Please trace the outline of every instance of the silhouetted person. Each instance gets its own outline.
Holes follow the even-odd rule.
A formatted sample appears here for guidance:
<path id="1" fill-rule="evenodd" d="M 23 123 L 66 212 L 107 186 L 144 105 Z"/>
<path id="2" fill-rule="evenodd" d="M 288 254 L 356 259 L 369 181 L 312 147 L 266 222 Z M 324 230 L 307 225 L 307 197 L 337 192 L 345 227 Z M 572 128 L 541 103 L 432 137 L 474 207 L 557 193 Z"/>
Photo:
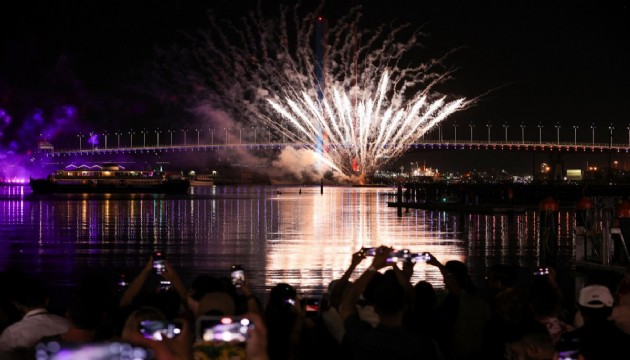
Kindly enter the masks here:
<path id="1" fill-rule="evenodd" d="M 555 351 L 553 342 L 549 333 L 544 325 L 534 320 L 530 320 L 525 323 L 515 332 L 508 335 L 504 351 L 505 359 L 510 360 L 548 360 L 552 359 Z"/>
<path id="2" fill-rule="evenodd" d="M 495 264 L 488 270 L 487 274 L 486 285 L 488 290 L 487 297 L 489 303 L 492 310 L 491 319 L 484 329 L 483 334 L 483 348 L 484 358 L 489 360 L 498 359 L 504 359 L 505 349 L 507 342 L 511 341 L 514 333 L 519 333 L 526 320 L 530 320 L 534 317 L 529 310 L 528 295 L 527 291 L 518 285 L 519 281 L 518 267 L 510 264 Z"/>
<path id="3" fill-rule="evenodd" d="M 612 312 L 614 300 L 610 291 L 606 286 L 594 284 L 586 286 L 580 290 L 578 301 L 579 307 L 579 311 L 584 320 L 584 324 L 580 327 L 573 331 L 567 332 L 562 335 L 561 343 L 568 339 L 578 341 L 580 354 L 587 360 L 598 359 L 611 359 L 618 358 L 622 354 L 627 354 L 630 335 L 626 334 L 615 326 L 614 321 L 608 319 Z"/>
<path id="4" fill-rule="evenodd" d="M 385 247 L 380 247 L 373 259 L 372 265 L 356 280 L 344 294 L 341 308 L 341 312 L 346 332 L 343 345 L 347 346 L 354 359 L 443 359 L 442 353 L 434 340 L 408 331 L 403 324 L 403 317 L 407 303 L 407 296 L 404 285 L 399 282 L 407 277 L 403 275 L 377 277 L 378 270 L 393 264 L 387 262 L 387 258 L 392 249 Z M 361 320 L 355 305 L 360 296 L 374 278 L 379 279 L 373 289 L 371 297 L 374 308 L 379 317 L 379 321 L 376 327 L 371 324 Z M 395 268 L 394 271 L 401 272 Z"/>
<path id="5" fill-rule="evenodd" d="M 305 315 L 298 298 L 294 287 L 286 283 L 279 283 L 271 289 L 268 302 L 264 310 L 264 318 L 267 325 L 268 333 L 268 348 L 270 359 L 294 359 L 295 355 L 302 338 L 303 323 Z"/>
<path id="6" fill-rule="evenodd" d="M 67 332 L 54 336 L 42 338 L 43 342 L 55 341 L 65 345 L 72 346 L 92 342 L 107 340 L 110 337 L 100 338 L 98 336 L 99 326 L 106 316 L 106 309 L 98 304 L 98 300 L 87 294 L 78 294 L 72 301 L 67 311 L 66 316 L 70 323 L 70 327 Z"/>
<path id="7" fill-rule="evenodd" d="M 476 294 L 476 288 L 469 276 L 467 266 L 460 261 L 452 260 L 442 264 L 431 254 L 428 264 L 438 267 L 443 276 L 447 294 L 436 308 L 436 339 L 447 357 L 454 359 L 477 359 L 482 352 L 483 342 L 483 330 L 491 317 L 491 309 L 487 302 Z"/>
<path id="8" fill-rule="evenodd" d="M 69 328 L 69 322 L 64 318 L 58 315 L 49 313 L 47 309 L 49 298 L 48 292 L 44 285 L 40 280 L 32 278 L 28 276 L 24 276 L 19 279 L 14 290 L 12 298 L 14 304 L 23 315 L 22 319 L 4 329 L 0 337 L 0 353 L 32 348 L 42 337 L 56 335 L 67 332 Z"/>
<path id="9" fill-rule="evenodd" d="M 414 287 L 414 298 L 413 307 L 409 313 L 405 320 L 407 328 L 414 332 L 417 332 L 426 336 L 434 336 L 436 318 L 435 313 L 435 309 L 437 302 L 437 294 L 432 284 L 426 281 L 418 281 Z"/>

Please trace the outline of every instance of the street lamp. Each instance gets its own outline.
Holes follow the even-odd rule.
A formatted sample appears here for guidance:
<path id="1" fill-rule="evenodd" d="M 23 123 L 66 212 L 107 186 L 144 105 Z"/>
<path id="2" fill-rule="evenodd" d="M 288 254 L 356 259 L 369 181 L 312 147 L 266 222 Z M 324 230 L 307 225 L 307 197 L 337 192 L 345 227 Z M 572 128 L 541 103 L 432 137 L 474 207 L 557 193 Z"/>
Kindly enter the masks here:
<path id="1" fill-rule="evenodd" d="M 441 126 L 442 125 L 438 124 L 438 140 L 441 144 L 442 140 L 442 135 Z"/>
<path id="2" fill-rule="evenodd" d="M 226 128 L 224 128 L 225 132 L 225 145 L 229 144 L 228 143 L 228 129 Z"/>
<path id="3" fill-rule="evenodd" d="M 107 141 L 108 133 L 106 132 L 103 133 L 104 137 L 104 148 L 106 149 L 108 148 Z"/>
<path id="4" fill-rule="evenodd" d="M 91 141 L 92 145 L 92 149 L 95 150 L 95 145 L 96 141 L 92 138 L 94 137 L 94 132 L 90 132 L 89 135 L 89 141 Z"/>
<path id="5" fill-rule="evenodd" d="M 122 133 L 119 131 L 118 131 L 114 134 L 117 135 L 117 148 L 120 148 L 120 137 Z"/>
<path id="6" fill-rule="evenodd" d="M 457 144 L 457 126 L 459 126 L 455 123 L 454 125 L 453 123 L 454 129 L 454 143 Z"/>
<path id="7" fill-rule="evenodd" d="M 540 122 L 538 125 L 539 131 L 539 144 L 542 144 L 542 130 L 543 126 Z"/>
<path id="8" fill-rule="evenodd" d="M 470 141 L 472 144 L 473 140 L 473 130 L 474 124 L 471 122 L 469 126 L 470 126 Z"/>
<path id="9" fill-rule="evenodd" d="M 612 123 L 610 123 L 609 128 L 610 132 L 609 139 L 609 149 L 608 153 L 609 161 L 609 174 L 608 172 L 609 178 L 609 182 L 612 182 L 612 169 L 611 162 L 612 150 L 613 132 L 614 128 Z"/>
<path id="10" fill-rule="evenodd" d="M 185 129 L 180 130 L 183 132 L 184 140 L 184 146 L 187 146 L 187 131 L 189 130 Z"/>
<path id="11" fill-rule="evenodd" d="M 555 127 L 557 131 L 557 143 L 559 146 L 559 131 L 560 127 L 561 127 L 559 123 L 556 123 Z"/>
<path id="12" fill-rule="evenodd" d="M 146 147 L 146 134 L 147 132 L 144 128 L 141 132 L 143 135 L 143 147 Z"/>
<path id="13" fill-rule="evenodd" d="M 253 127 L 254 133 L 254 144 L 257 144 L 257 127 Z"/>
<path id="14" fill-rule="evenodd" d="M 505 141 L 507 144 L 508 140 L 508 129 L 509 125 L 506 123 L 503 124 L 505 135 Z"/>
<path id="15" fill-rule="evenodd" d="M 174 133 L 173 129 L 168 129 L 170 130 L 166 130 L 169 132 L 170 136 L 170 147 L 174 146 L 173 145 L 173 131 Z"/>
<path id="16" fill-rule="evenodd" d="M 132 149 L 133 145 L 133 135 L 134 133 L 132 129 L 129 131 L 130 137 L 130 146 Z"/>
<path id="17" fill-rule="evenodd" d="M 159 147 L 160 145 L 160 139 L 159 135 L 161 131 L 160 132 L 159 128 L 155 130 L 156 134 L 156 147 Z"/>
<path id="18" fill-rule="evenodd" d="M 610 142 L 609 146 L 612 147 L 612 140 L 613 132 L 614 128 L 612 122 L 609 126 L 610 134 Z"/>
<path id="19" fill-rule="evenodd" d="M 211 145 L 214 145 L 214 128 L 210 128 L 209 130 L 211 133 Z"/>
<path id="20" fill-rule="evenodd" d="M 521 128 L 521 140 L 524 145 L 524 134 L 525 124 L 523 123 L 522 122 L 520 126 Z"/>
<path id="21" fill-rule="evenodd" d="M 574 130 L 574 145 L 577 145 L 577 130 L 579 126 L 575 125 L 573 126 Z"/>
<path id="22" fill-rule="evenodd" d="M 82 138 L 85 136 L 81 133 L 80 132 L 77 136 L 79 140 L 79 151 L 82 151 Z"/>
<path id="23" fill-rule="evenodd" d="M 201 145 L 200 144 L 200 133 L 201 129 L 195 129 L 195 130 L 197 133 L 197 146 Z"/>
<path id="24" fill-rule="evenodd" d="M 595 127 L 594 123 L 591 124 L 592 134 L 592 146 L 594 146 L 594 137 Z"/>
<path id="25" fill-rule="evenodd" d="M 488 137 L 488 143 L 492 142 L 491 141 L 491 129 L 492 125 L 489 123 L 487 123 Z"/>

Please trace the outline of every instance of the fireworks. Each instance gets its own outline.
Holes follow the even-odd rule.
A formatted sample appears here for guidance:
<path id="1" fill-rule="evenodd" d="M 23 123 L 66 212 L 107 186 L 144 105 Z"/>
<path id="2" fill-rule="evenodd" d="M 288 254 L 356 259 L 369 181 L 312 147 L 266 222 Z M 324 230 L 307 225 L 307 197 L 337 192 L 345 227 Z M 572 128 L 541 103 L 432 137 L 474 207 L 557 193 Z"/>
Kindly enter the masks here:
<path id="1" fill-rule="evenodd" d="M 438 123 L 472 103 L 464 98 L 454 98 L 435 92 L 435 86 L 451 78 L 452 71 L 442 66 L 443 58 L 417 64 L 423 34 L 404 25 L 396 27 L 382 26 L 372 30 L 360 30 L 360 8 L 351 9 L 348 14 L 331 25 L 317 15 L 321 8 L 302 16 L 298 7 L 282 10 L 275 18 L 266 19 L 260 8 L 235 24 L 211 17 L 211 29 L 189 37 L 191 52 L 178 50 L 178 55 L 195 66 L 173 66 L 167 70 L 184 76 L 175 76 L 187 90 L 188 105 L 196 109 L 214 109 L 209 121 L 217 122 L 217 108 L 236 122 L 251 126 L 264 126 L 272 129 L 276 137 L 311 151 L 318 157 L 323 171 L 331 170 L 349 177 L 363 178 L 403 154 L 410 143 L 414 143 Z"/>

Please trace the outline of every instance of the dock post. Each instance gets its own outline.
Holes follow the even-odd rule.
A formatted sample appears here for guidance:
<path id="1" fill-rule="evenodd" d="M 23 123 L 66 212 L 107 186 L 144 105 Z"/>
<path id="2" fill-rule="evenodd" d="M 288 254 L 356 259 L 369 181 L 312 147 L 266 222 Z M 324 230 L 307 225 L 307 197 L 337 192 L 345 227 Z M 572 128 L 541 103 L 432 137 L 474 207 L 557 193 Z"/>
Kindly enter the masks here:
<path id="1" fill-rule="evenodd" d="M 592 200 L 588 196 L 584 196 L 576 203 L 575 218 L 576 222 L 575 233 L 575 257 L 576 261 L 586 261 L 590 253 L 588 250 L 593 244 L 589 244 L 588 231 L 593 231 L 593 209 L 594 205 Z"/>
<path id="2" fill-rule="evenodd" d="M 540 202 L 540 237 L 539 241 L 540 253 L 539 257 L 544 266 L 556 266 L 558 255 L 558 236 L 557 232 L 559 225 L 559 205 L 557 201 L 550 196 L 549 196 Z"/>
<path id="3" fill-rule="evenodd" d="M 630 254 L 628 249 L 630 245 L 629 241 L 630 237 L 630 202 L 625 198 L 622 202 L 617 205 L 616 210 L 616 220 L 618 228 L 615 238 L 616 242 L 613 242 L 613 258 L 617 263 L 626 265 L 630 263 Z"/>
<path id="4" fill-rule="evenodd" d="M 397 215 L 398 217 L 402 217 L 402 195 L 403 197 L 402 185 L 400 184 L 398 184 L 397 191 L 397 202 L 396 200 L 397 206 Z"/>

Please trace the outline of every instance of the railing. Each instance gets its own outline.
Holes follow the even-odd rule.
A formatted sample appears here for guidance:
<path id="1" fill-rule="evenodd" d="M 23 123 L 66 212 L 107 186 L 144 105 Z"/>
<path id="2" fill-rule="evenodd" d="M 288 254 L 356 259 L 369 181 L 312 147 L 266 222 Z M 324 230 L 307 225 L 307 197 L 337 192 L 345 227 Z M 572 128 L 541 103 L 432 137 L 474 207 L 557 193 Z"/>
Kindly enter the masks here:
<path id="1" fill-rule="evenodd" d="M 413 150 L 433 149 L 455 150 L 459 149 L 470 150 L 483 150 L 490 149 L 524 151 L 533 151 L 550 152 L 554 151 L 567 152 L 630 152 L 630 147 L 626 144 L 559 142 L 546 143 L 527 141 L 506 141 L 454 140 L 419 140 L 412 143 L 384 145 L 385 146 L 403 146 Z M 137 146 L 112 146 L 106 147 L 92 146 L 88 148 L 60 149 L 51 146 L 40 151 L 48 156 L 81 155 L 99 153 L 122 153 L 185 151 L 209 151 L 233 148 L 262 149 L 280 148 L 290 146 L 300 148 L 311 148 L 315 144 L 307 143 L 281 142 L 254 142 L 240 141 L 235 143 L 211 144 L 157 144 Z M 357 146 L 352 144 L 325 144 L 328 148 Z"/>

